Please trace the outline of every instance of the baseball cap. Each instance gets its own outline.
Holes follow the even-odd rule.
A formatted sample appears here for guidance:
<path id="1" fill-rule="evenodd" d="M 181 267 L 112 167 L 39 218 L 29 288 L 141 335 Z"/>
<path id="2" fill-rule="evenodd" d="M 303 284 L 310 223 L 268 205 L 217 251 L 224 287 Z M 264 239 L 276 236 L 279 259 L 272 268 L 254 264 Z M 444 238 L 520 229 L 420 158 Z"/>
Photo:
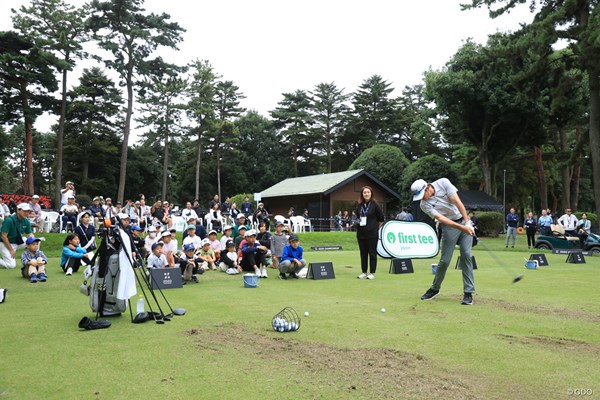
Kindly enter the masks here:
<path id="1" fill-rule="evenodd" d="M 223 231 L 229 230 L 233 228 L 231 225 L 225 225 L 223 229 Z"/>
<path id="2" fill-rule="evenodd" d="M 41 239 L 33 237 L 28 237 L 26 240 L 26 245 L 29 245 L 35 242 L 40 242 L 41 240 Z"/>
<path id="3" fill-rule="evenodd" d="M 157 230 L 158 229 L 154 226 L 150 226 L 148 229 L 149 232 L 156 232 Z"/>
<path id="4" fill-rule="evenodd" d="M 20 203 L 17 207 L 17 209 L 27 211 L 31 211 L 31 208 L 28 203 Z"/>
<path id="5" fill-rule="evenodd" d="M 119 213 L 118 215 L 119 219 L 128 219 L 130 218 L 128 214 L 123 213 Z"/>
<path id="6" fill-rule="evenodd" d="M 205 246 L 206 244 L 210 244 L 210 241 L 209 240 L 205 238 L 205 240 L 204 238 L 201 242 L 201 246 Z"/>
<path id="7" fill-rule="evenodd" d="M 217 235 L 217 231 L 216 230 L 212 230 L 207 234 L 209 235 L 213 234 Z"/>
<path id="8" fill-rule="evenodd" d="M 251 229 L 246 232 L 245 231 L 244 237 L 256 236 L 256 231 L 253 229 Z"/>
<path id="9" fill-rule="evenodd" d="M 277 226 L 281 226 L 285 225 L 283 221 L 279 220 L 278 221 L 277 220 L 275 224 L 276 228 Z"/>
<path id="10" fill-rule="evenodd" d="M 244 214 L 243 213 L 239 213 L 237 217 L 237 219 L 244 218 L 246 218 Z"/>
<path id="11" fill-rule="evenodd" d="M 161 246 L 162 248 L 163 244 L 162 242 L 156 242 L 152 244 L 151 249 L 154 250 L 157 248 L 155 247 Z"/>
<path id="12" fill-rule="evenodd" d="M 183 247 L 184 252 L 191 251 L 189 250 L 193 250 L 195 249 L 193 243 L 188 243 L 183 246 Z"/>
<path id="13" fill-rule="evenodd" d="M 226 242 L 226 248 L 233 247 L 235 246 L 234 242 L 230 240 Z"/>
<path id="14" fill-rule="evenodd" d="M 299 241 L 299 237 L 295 234 L 292 234 L 290 235 L 288 240 L 291 242 L 292 241 Z"/>
<path id="15" fill-rule="evenodd" d="M 187 217 L 187 222 L 189 222 L 191 220 L 196 220 L 196 217 L 195 217 L 191 215 Z"/>
<path id="16" fill-rule="evenodd" d="M 426 181 L 422 179 L 417 179 L 419 180 L 414 181 L 412 185 L 411 186 L 411 191 L 413 195 L 413 201 L 418 201 L 422 199 L 424 195 L 425 190 L 427 186 L 427 182 Z"/>
<path id="17" fill-rule="evenodd" d="M 238 232 L 242 230 L 242 229 L 247 230 L 247 227 L 244 225 L 240 225 L 238 228 Z"/>
<path id="18" fill-rule="evenodd" d="M 35 194 L 32 196 L 32 199 L 39 199 L 40 198 L 39 195 Z"/>
<path id="19" fill-rule="evenodd" d="M 161 237 L 165 237 L 169 236 L 169 237 L 171 236 L 171 232 L 167 230 L 165 232 L 164 230 L 161 234 Z"/>
<path id="20" fill-rule="evenodd" d="M 143 231 L 143 229 L 137 225 L 133 225 L 131 228 L 132 231 Z"/>
<path id="21" fill-rule="evenodd" d="M 68 181 L 64 184 L 66 185 L 70 184 L 73 185 L 73 182 L 72 181 Z"/>
<path id="22" fill-rule="evenodd" d="M 188 230 L 190 229 L 194 229 L 195 231 L 196 227 L 196 226 L 192 224 L 188 224 L 186 229 Z"/>
<path id="23" fill-rule="evenodd" d="M 69 195 L 68 194 L 67 199 L 74 199 L 76 198 L 72 195 Z"/>

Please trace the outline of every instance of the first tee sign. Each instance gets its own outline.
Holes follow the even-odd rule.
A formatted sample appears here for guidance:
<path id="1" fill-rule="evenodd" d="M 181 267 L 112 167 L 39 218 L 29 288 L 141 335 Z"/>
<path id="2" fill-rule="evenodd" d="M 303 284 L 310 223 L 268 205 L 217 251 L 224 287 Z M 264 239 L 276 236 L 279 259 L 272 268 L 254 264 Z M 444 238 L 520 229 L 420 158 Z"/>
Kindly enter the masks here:
<path id="1" fill-rule="evenodd" d="M 380 228 L 378 245 L 377 249 L 380 256 L 384 258 L 431 258 L 437 255 L 439 248 L 439 244 L 436 233 L 430 225 L 424 223 L 414 222 L 388 221 Z"/>

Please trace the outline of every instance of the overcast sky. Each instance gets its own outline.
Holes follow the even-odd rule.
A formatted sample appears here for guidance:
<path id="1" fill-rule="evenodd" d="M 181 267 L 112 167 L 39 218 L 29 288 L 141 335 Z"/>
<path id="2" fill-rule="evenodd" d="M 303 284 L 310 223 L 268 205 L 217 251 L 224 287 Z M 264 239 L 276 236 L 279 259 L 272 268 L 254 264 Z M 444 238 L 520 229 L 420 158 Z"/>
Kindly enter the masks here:
<path id="1" fill-rule="evenodd" d="M 485 9 L 461 11 L 460 4 L 470 0 L 318 0 L 291 1 L 279 0 L 229 0 L 213 1 L 191 0 L 146 0 L 145 4 L 148 11 L 168 14 L 186 30 L 179 52 L 160 52 L 167 60 L 184 65 L 195 59 L 207 59 L 224 79 L 234 81 L 246 97 L 242 104 L 246 108 L 256 110 L 266 116 L 282 98 L 281 94 L 301 89 L 310 90 L 319 83 L 331 82 L 351 93 L 367 78 L 375 74 L 381 75 L 397 90 L 392 94 L 397 96 L 405 86 L 421 83 L 423 72 L 430 68 L 440 69 L 468 37 L 484 44 L 488 35 L 497 31 L 517 30 L 519 23 L 531 21 L 532 17 L 525 5 L 508 15 L 491 21 Z M 25 0 L 0 0 L 0 30 L 12 30 L 11 9 L 30 3 Z M 56 118 L 45 117 L 38 120 L 35 128 L 45 131 Z M 69 86 L 77 82 L 77 70 L 69 79 Z M 74 5 L 84 4 L 82 0 L 69 0 Z"/>

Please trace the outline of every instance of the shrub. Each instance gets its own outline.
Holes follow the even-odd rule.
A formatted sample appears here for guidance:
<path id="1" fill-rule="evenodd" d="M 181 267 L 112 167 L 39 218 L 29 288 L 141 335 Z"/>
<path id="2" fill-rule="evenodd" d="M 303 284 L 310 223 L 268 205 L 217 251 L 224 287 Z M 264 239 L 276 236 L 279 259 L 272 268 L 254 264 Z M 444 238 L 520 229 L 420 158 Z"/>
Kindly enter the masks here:
<path id="1" fill-rule="evenodd" d="M 75 197 L 77 197 L 77 201 L 80 207 L 84 207 L 87 209 L 92 204 L 92 200 L 90 196 L 85 194 L 80 194 Z"/>
<path id="2" fill-rule="evenodd" d="M 230 196 L 230 204 L 236 203 L 238 210 L 241 210 L 241 205 L 245 197 L 249 197 L 251 203 L 253 203 L 253 209 L 256 209 L 256 205 L 254 201 L 254 197 L 253 194 L 247 193 L 243 193 L 241 194 L 237 194 L 233 196 Z"/>
<path id="3" fill-rule="evenodd" d="M 479 235 L 482 236 L 497 237 L 499 233 L 503 231 L 504 217 L 501 213 L 493 212 L 487 212 L 479 211 L 475 214 L 479 219 Z"/>

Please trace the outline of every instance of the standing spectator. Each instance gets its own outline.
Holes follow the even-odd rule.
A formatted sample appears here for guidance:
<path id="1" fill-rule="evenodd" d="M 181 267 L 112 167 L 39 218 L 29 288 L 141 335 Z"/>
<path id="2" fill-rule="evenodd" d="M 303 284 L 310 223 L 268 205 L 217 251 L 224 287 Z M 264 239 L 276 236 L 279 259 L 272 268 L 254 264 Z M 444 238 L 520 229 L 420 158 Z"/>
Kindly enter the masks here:
<path id="1" fill-rule="evenodd" d="M 151 222 L 151 207 L 147 205 L 146 206 L 145 198 L 141 198 L 139 201 L 140 205 L 139 206 L 139 225 L 144 231 Z"/>
<path id="2" fill-rule="evenodd" d="M 28 237 L 34 237 L 28 216 L 31 209 L 28 203 L 22 203 L 17 206 L 17 211 L 5 219 L 2 225 L 1 231 L 0 254 L 0 268 L 12 269 L 16 267 L 16 250 L 25 248 L 25 244 L 23 238 L 24 235 L 28 235 Z"/>
<path id="3" fill-rule="evenodd" d="M 396 215 L 395 219 L 399 221 L 406 221 L 407 219 L 407 211 L 406 207 L 402 207 L 401 212 Z"/>
<path id="4" fill-rule="evenodd" d="M 75 200 L 74 196 L 68 196 L 67 204 L 62 206 L 60 210 L 62 217 L 63 224 L 62 227 L 64 232 L 68 229 L 68 225 L 70 222 L 72 231 L 77 225 L 77 216 L 79 212 L 79 207 L 75 204 Z"/>
<path id="5" fill-rule="evenodd" d="M 0 227 L 1 227 L 4 220 L 11 215 L 10 209 L 9 209 L 8 205 L 3 202 L 3 198 L 4 197 L 0 196 Z"/>
<path id="6" fill-rule="evenodd" d="M 358 226 L 359 220 L 359 218 L 356 211 L 352 209 L 352 213 L 348 221 L 349 230 L 351 230 L 355 231 L 357 226 Z"/>
<path id="7" fill-rule="evenodd" d="M 347 210 L 346 210 L 343 212 L 342 223 L 344 227 L 344 230 L 349 231 L 351 230 L 351 226 L 350 225 L 351 223 L 351 219 L 349 214 Z"/>
<path id="8" fill-rule="evenodd" d="M 112 201 L 110 197 L 105 198 L 104 211 L 105 218 L 109 218 L 113 224 L 115 221 L 115 217 L 118 213 L 115 207 L 113 206 Z"/>
<path id="9" fill-rule="evenodd" d="M 552 212 L 550 208 L 548 208 L 547 211 L 547 215 L 551 218 L 552 222 L 552 224 L 554 224 L 558 221 L 556 221 L 556 217 Z"/>
<path id="10" fill-rule="evenodd" d="M 361 190 L 361 193 L 356 211 L 360 218 L 357 228 L 357 239 L 360 252 L 362 273 L 357 277 L 360 279 L 373 279 L 376 272 L 377 264 L 377 245 L 379 228 L 380 222 L 384 222 L 384 215 L 381 208 L 373 196 L 371 187 L 365 185 Z M 369 273 L 367 275 L 367 270 L 370 265 Z"/>
<path id="11" fill-rule="evenodd" d="M 269 214 L 267 210 L 265 209 L 264 204 L 260 202 L 257 209 L 254 214 L 254 221 L 260 225 L 260 224 L 264 224 L 266 226 L 266 230 L 268 231 L 270 227 L 270 223 Z"/>
<path id="12" fill-rule="evenodd" d="M 535 234 L 537 230 L 537 222 L 533 214 L 533 212 L 529 212 L 526 218 L 524 223 L 527 237 L 528 249 L 535 246 Z"/>
<path id="13" fill-rule="evenodd" d="M 275 233 L 271 237 L 271 243 L 270 248 L 272 256 L 272 262 L 273 268 L 279 268 L 279 262 L 281 258 L 283 253 L 283 248 L 287 245 L 288 238 L 283 232 L 284 223 L 281 221 L 276 221 L 275 226 Z"/>
<path id="14" fill-rule="evenodd" d="M 429 183 L 420 178 L 411 185 L 411 190 L 413 194 L 413 201 L 420 201 L 420 208 L 425 214 L 439 222 L 442 226 L 441 255 L 432 285 L 421 298 L 421 300 L 431 300 L 438 296 L 455 248 L 458 243 L 460 247 L 460 267 L 462 272 L 464 296 L 461 304 L 472 305 L 473 301 L 472 295 L 475 291 L 473 273 L 472 249 L 474 230 L 469 219 L 465 208 L 457 193 L 457 188 L 445 177 Z"/>
<path id="15" fill-rule="evenodd" d="M 242 204 L 241 205 L 241 211 L 244 215 L 248 216 L 253 215 L 253 206 L 248 196 L 246 196 L 243 200 Z"/>
<path id="16" fill-rule="evenodd" d="M 577 228 L 577 232 L 579 236 L 581 248 L 584 249 L 585 247 L 585 241 L 586 243 L 588 237 L 591 232 L 591 221 L 587 219 L 587 215 L 586 213 L 582 213 L 581 218 L 578 223 Z"/>
<path id="17" fill-rule="evenodd" d="M 409 222 L 413 222 L 414 220 L 414 216 L 413 216 L 411 207 L 407 207 L 407 212 L 406 221 Z"/>
<path id="18" fill-rule="evenodd" d="M 75 197 L 75 188 L 73 182 L 69 181 L 65 182 L 65 186 L 61 191 L 61 206 L 67 205 L 69 196 L 73 196 L 74 199 Z"/>
<path id="19" fill-rule="evenodd" d="M 45 219 L 42 215 L 42 211 L 41 207 L 39 203 L 39 195 L 33 195 L 30 203 L 29 203 L 31 210 L 29 218 L 31 224 L 37 226 L 38 232 L 44 232 Z"/>
<path id="20" fill-rule="evenodd" d="M 213 208 L 215 204 L 218 204 L 220 208 L 221 204 L 220 202 L 219 195 L 217 194 L 215 194 L 209 203 L 209 210 Z"/>
<path id="21" fill-rule="evenodd" d="M 344 227 L 342 211 L 340 210 L 339 210 L 337 215 L 334 218 L 334 223 L 336 232 L 337 231 L 344 231 Z"/>
<path id="22" fill-rule="evenodd" d="M 506 239 L 505 247 L 508 248 L 509 238 L 512 237 L 512 248 L 514 248 L 516 239 L 518 223 L 519 221 L 519 217 L 516 213 L 515 208 L 511 208 L 509 213 L 506 217 L 507 228 Z"/>
<path id="23" fill-rule="evenodd" d="M 542 215 L 541 215 L 538 220 L 538 225 L 540 230 L 540 234 L 543 235 L 550 235 L 552 234 L 551 230 L 551 226 L 553 223 L 552 217 L 548 214 L 548 210 L 544 209 L 540 211 Z"/>
<path id="24" fill-rule="evenodd" d="M 94 226 L 90 223 L 91 217 L 89 211 L 85 211 L 79 216 L 80 224 L 74 229 L 74 233 L 78 235 L 80 239 L 80 244 L 82 248 L 88 252 L 96 249 L 96 235 Z"/>
<path id="25" fill-rule="evenodd" d="M 221 205 L 221 212 L 226 215 L 229 215 L 230 211 L 231 204 L 230 203 L 230 197 L 228 196 L 226 196 L 224 201 Z"/>
<path id="26" fill-rule="evenodd" d="M 294 207 L 290 207 L 290 209 L 288 211 L 287 215 L 287 219 L 292 219 L 290 218 L 295 216 L 295 209 Z"/>
<path id="27" fill-rule="evenodd" d="M 192 208 L 195 212 L 197 217 L 196 219 L 200 219 L 203 218 L 204 214 L 204 212 L 201 207 L 199 202 L 196 198 L 193 202 Z"/>
<path id="28" fill-rule="evenodd" d="M 577 217 L 573 214 L 571 209 L 566 209 L 565 214 L 560 217 L 557 222 L 564 226 L 565 231 L 565 235 L 577 237 L 576 228 L 578 221 Z"/>
<path id="29" fill-rule="evenodd" d="M 100 198 L 98 197 L 94 197 L 93 200 L 92 205 L 90 205 L 89 210 L 93 219 L 94 226 L 97 230 L 98 229 L 100 221 L 104 219 L 104 215 L 105 215 L 104 209 L 100 204 Z"/>
<path id="30" fill-rule="evenodd" d="M 309 218 L 309 213 L 308 209 L 304 209 L 302 216 L 304 219 L 308 220 Z"/>

